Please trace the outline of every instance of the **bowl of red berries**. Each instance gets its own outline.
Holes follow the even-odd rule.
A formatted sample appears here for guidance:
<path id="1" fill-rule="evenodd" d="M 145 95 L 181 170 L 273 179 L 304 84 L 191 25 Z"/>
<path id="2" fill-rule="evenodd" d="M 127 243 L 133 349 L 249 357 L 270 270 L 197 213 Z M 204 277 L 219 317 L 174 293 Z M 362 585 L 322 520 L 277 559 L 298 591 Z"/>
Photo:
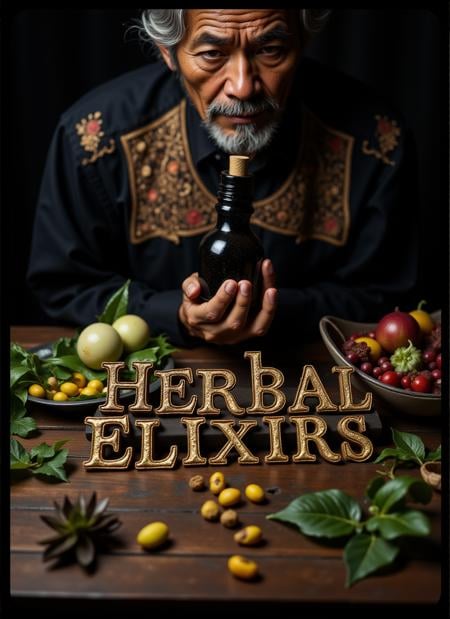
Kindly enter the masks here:
<path id="1" fill-rule="evenodd" d="M 370 391 L 393 408 L 405 413 L 421 416 L 430 416 L 439 415 L 441 411 L 442 354 L 441 349 L 441 312 L 428 313 L 421 308 L 422 301 L 416 310 L 407 313 L 398 309 L 381 317 L 378 323 L 363 323 L 350 321 L 332 316 L 325 316 L 320 320 L 319 327 L 322 338 L 330 354 L 338 365 L 348 366 L 354 369 L 352 379 L 356 387 L 363 391 Z"/>

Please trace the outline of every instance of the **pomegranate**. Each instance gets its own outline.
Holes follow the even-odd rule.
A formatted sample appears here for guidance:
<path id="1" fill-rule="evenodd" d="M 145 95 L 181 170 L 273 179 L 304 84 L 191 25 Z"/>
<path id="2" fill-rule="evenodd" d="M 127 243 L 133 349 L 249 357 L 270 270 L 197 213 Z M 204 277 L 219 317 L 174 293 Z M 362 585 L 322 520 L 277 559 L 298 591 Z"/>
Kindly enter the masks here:
<path id="1" fill-rule="evenodd" d="M 376 339 L 384 350 L 392 353 L 398 348 L 408 345 L 408 339 L 416 346 L 420 341 L 421 331 L 419 324 L 409 313 L 403 312 L 397 310 L 384 316 L 379 322 L 375 331 Z"/>

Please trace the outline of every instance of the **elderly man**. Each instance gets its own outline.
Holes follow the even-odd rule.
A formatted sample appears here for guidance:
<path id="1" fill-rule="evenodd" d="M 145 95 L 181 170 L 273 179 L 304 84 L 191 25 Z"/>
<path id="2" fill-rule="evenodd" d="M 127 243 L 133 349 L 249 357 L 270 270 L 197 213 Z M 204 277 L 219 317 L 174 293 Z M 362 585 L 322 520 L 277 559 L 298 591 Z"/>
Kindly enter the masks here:
<path id="1" fill-rule="evenodd" d="M 319 28 L 322 14 L 311 10 L 239 9 L 144 10 L 139 28 L 160 53 L 159 62 L 127 74 L 85 95 L 62 116 L 50 150 L 39 199 L 28 279 L 49 315 L 59 321 L 84 324 L 94 321 L 112 292 L 131 278 L 129 311 L 145 317 L 153 332 L 166 332 L 178 346 L 204 341 L 228 345 L 264 335 L 271 342 L 297 341 L 315 334 L 319 318 L 326 313 L 359 320 L 376 319 L 386 308 L 398 305 L 416 282 L 417 258 L 414 231 L 413 151 L 400 118 L 359 83 L 302 57 L 310 33 Z M 209 302 L 201 301 L 198 275 L 198 246 L 203 235 L 214 227 L 217 182 L 229 154 L 250 154 L 255 190 L 253 229 L 262 242 L 266 258 L 262 264 L 262 292 L 257 313 L 248 313 L 253 293 L 250 282 L 227 280 Z"/>

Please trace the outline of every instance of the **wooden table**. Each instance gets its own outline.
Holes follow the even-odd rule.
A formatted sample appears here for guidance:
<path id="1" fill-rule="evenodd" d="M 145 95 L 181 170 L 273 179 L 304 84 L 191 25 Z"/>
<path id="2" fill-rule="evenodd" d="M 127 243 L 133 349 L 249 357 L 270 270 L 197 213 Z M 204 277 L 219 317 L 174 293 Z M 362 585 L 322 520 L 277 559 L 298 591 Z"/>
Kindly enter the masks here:
<path id="1" fill-rule="evenodd" d="M 266 520 L 265 515 L 279 510 L 302 493 L 338 487 L 361 501 L 366 486 L 379 466 L 371 462 L 334 465 L 321 461 L 315 464 L 253 465 L 242 466 L 234 462 L 223 468 L 200 467 L 145 471 L 85 471 L 83 464 L 90 452 L 82 415 L 66 417 L 53 413 L 50 407 L 33 410 L 40 434 L 30 439 L 20 439 L 27 448 L 38 443 L 67 439 L 69 483 L 46 483 L 32 476 L 11 486 L 11 590 L 14 604 L 36 609 L 51 603 L 68 611 L 85 608 L 86 600 L 91 610 L 100 609 L 126 610 L 140 605 L 149 610 L 179 608 L 186 610 L 213 604 L 220 608 L 250 605 L 251 610 L 276 608 L 295 611 L 300 604 L 317 610 L 323 605 L 348 603 L 352 605 L 405 604 L 435 604 L 441 595 L 440 530 L 440 495 L 435 493 L 430 504 L 423 509 L 432 522 L 432 535 L 426 539 L 416 539 L 404 549 L 402 560 L 393 568 L 358 583 L 349 589 L 345 587 L 345 569 L 340 548 L 319 543 L 278 522 Z M 118 515 L 123 524 L 119 532 L 122 545 L 109 554 L 100 554 L 95 574 L 87 574 L 76 564 L 52 571 L 42 560 L 42 547 L 37 543 L 51 532 L 38 515 L 51 513 L 53 500 L 61 502 L 65 493 L 74 499 L 81 493 L 89 495 L 94 489 L 101 498 L 110 497 L 110 510 Z M 233 532 L 218 523 L 209 523 L 199 516 L 199 507 L 211 493 L 195 493 L 188 488 L 189 477 L 200 473 L 208 477 L 213 470 L 222 470 L 230 484 L 243 489 L 247 483 L 253 482 L 272 490 L 267 504 L 259 506 L 246 502 L 238 509 L 241 521 L 262 526 L 267 543 L 256 549 L 240 549 L 232 539 Z M 379 409 L 385 430 L 376 447 L 376 453 L 390 442 L 390 426 L 419 434 L 428 448 L 436 448 L 441 441 L 439 419 L 421 419 Z M 203 348 L 194 350 L 181 350 L 175 354 L 176 367 L 228 367 L 238 375 L 237 400 L 241 378 L 249 363 L 224 349 Z M 170 527 L 172 543 L 162 551 L 151 553 L 142 551 L 134 539 L 141 527 L 153 520 L 165 520 Z M 298 377 L 303 363 L 313 363 L 321 376 L 330 373 L 331 361 L 320 342 L 296 353 L 296 358 L 276 367 L 285 371 L 290 363 Z M 226 569 L 227 558 L 237 552 L 257 559 L 263 577 L 259 582 L 249 583 L 235 580 Z M 15 327 L 10 338 L 28 348 L 72 333 L 71 329 L 43 327 Z"/>

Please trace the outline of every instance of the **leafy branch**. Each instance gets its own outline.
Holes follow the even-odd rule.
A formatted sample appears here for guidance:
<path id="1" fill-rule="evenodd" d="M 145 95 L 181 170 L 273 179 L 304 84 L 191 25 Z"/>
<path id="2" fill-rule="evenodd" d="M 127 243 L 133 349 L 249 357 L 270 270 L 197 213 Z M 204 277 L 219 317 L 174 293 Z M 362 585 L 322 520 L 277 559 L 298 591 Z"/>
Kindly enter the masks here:
<path id="1" fill-rule="evenodd" d="M 398 554 L 399 548 L 395 541 L 402 536 L 422 537 L 430 533 L 429 519 L 421 512 L 406 507 L 407 499 L 426 504 L 431 500 L 432 490 L 424 481 L 408 476 L 403 476 L 387 481 L 380 477 L 375 478 L 376 484 L 373 479 L 366 490 L 370 502 L 369 515 L 365 520 L 359 503 L 340 490 L 332 489 L 303 495 L 295 499 L 284 509 L 266 517 L 295 525 L 305 535 L 324 538 L 349 538 L 344 547 L 344 560 L 347 570 L 346 586 L 350 586 L 379 569 L 392 563 Z"/>
<path id="2" fill-rule="evenodd" d="M 15 439 L 11 437 L 10 442 L 10 467 L 12 471 L 25 471 L 37 475 L 41 475 L 58 479 L 67 482 L 67 478 L 64 467 L 68 454 L 68 450 L 62 447 L 67 441 L 58 441 L 51 445 L 44 443 L 32 448 L 29 452 Z"/>
<path id="3" fill-rule="evenodd" d="M 362 512 L 358 503 L 342 491 L 334 489 L 303 495 L 292 502 L 283 510 L 266 517 L 296 525 L 304 535 L 329 538 L 350 538 L 344 548 L 344 559 L 347 569 L 347 587 L 394 561 L 400 549 L 393 541 L 402 536 L 427 536 L 430 531 L 429 521 L 423 513 L 407 508 L 406 503 L 407 499 L 424 504 L 431 500 L 432 490 L 428 483 L 411 476 L 395 477 L 395 470 L 401 463 L 420 466 L 422 470 L 424 464 L 441 460 L 441 446 L 432 452 L 426 449 L 422 440 L 418 436 L 391 428 L 395 448 L 385 448 L 375 461 L 377 463 L 387 459 L 393 459 L 384 470 L 376 471 L 380 475 L 370 479 L 365 493 L 370 502 L 368 509 L 368 517 L 362 521 Z"/>

